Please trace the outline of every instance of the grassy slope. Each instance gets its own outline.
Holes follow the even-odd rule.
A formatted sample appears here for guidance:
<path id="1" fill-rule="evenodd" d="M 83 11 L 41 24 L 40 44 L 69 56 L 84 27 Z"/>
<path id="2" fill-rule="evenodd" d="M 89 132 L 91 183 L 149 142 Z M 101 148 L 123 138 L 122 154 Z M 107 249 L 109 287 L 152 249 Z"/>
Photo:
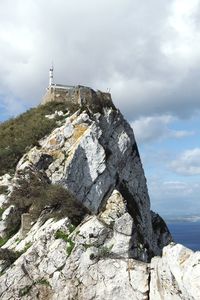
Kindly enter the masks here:
<path id="1" fill-rule="evenodd" d="M 0 176 L 6 173 L 13 173 L 17 164 L 19 160 L 26 151 L 30 148 L 38 144 L 38 140 L 51 132 L 54 127 L 56 127 L 56 121 L 58 121 L 58 117 L 52 120 L 45 118 L 45 114 L 51 114 L 58 110 L 66 111 L 67 109 L 66 104 L 62 103 L 51 102 L 44 105 L 38 106 L 37 108 L 33 108 L 22 114 L 15 119 L 11 119 L 1 124 L 0 125 Z"/>

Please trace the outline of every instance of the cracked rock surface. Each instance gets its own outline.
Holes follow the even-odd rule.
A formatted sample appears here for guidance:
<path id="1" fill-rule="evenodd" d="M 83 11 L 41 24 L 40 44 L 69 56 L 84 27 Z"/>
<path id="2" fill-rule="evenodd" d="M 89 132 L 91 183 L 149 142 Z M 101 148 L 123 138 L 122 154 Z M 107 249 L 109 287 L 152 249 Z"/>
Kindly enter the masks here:
<path id="1" fill-rule="evenodd" d="M 21 299 L 22 294 L 27 293 L 23 296 L 26 299 L 47 299 L 43 297 L 44 291 L 49 299 L 128 299 L 132 298 L 139 299 L 148 299 L 148 264 L 129 258 L 123 253 L 113 249 L 113 230 L 109 228 L 96 216 L 91 216 L 86 218 L 77 228 L 70 233 L 70 220 L 66 218 L 56 222 L 51 219 L 41 226 L 39 220 L 33 227 L 26 238 L 18 243 L 16 235 L 6 246 L 21 252 L 28 243 L 30 245 L 29 249 L 19 257 L 9 269 L 1 276 L 0 291 L 0 295 L 1 299 Z M 56 237 L 57 230 L 62 230 L 68 237 L 68 241 L 73 241 L 73 248 L 70 254 L 67 250 L 68 248 L 68 242 Z M 125 239 L 121 244 L 121 246 L 125 245 L 127 241 Z"/>
<path id="2" fill-rule="evenodd" d="M 199 290 L 200 255 L 180 245 L 171 244 L 163 248 L 163 257 L 154 257 L 149 264 L 129 257 L 127 252 L 130 235 L 129 229 L 123 229 L 124 220 L 119 216 L 117 225 L 111 228 L 98 216 L 86 216 L 80 225 L 71 230 L 71 222 L 67 217 L 56 222 L 52 219 L 47 220 L 42 226 L 40 219 L 36 222 L 25 239 L 18 241 L 18 235 L 15 236 L 2 247 L 23 253 L 0 277 L 0 299 L 14 299 L 38 299 L 79 299 L 86 300 L 90 299 L 109 300 L 127 299 L 152 300 L 158 299 L 174 300 L 178 299 L 193 300 L 199 299 Z M 65 234 L 66 240 L 57 236 L 61 230 Z M 123 217 L 130 221 L 126 213 Z M 120 227 L 122 236 L 118 237 Z M 24 253 L 26 245 L 30 246 Z"/>
<path id="3" fill-rule="evenodd" d="M 102 107 L 101 112 L 92 113 L 91 109 L 82 107 L 72 115 L 66 115 L 65 119 L 50 134 L 38 142 L 38 146 L 31 149 L 22 157 L 17 166 L 15 176 L 4 175 L 0 179 L 0 186 L 7 186 L 6 191 L 0 195 L 0 207 L 2 211 L 0 222 L 0 237 L 6 241 L 0 250 L 0 299 L 10 300 L 23 299 L 52 299 L 81 300 L 104 299 L 108 300 L 129 299 L 147 300 L 166 299 L 199 299 L 199 255 L 180 245 L 171 244 L 172 238 L 165 223 L 160 216 L 151 211 L 145 176 L 132 129 L 124 119 L 121 113 L 112 106 Z M 70 215 L 54 214 L 56 210 L 71 211 L 66 209 L 69 205 L 68 198 L 63 199 L 63 206 L 59 202 L 54 206 L 52 201 L 41 208 L 40 214 L 35 217 L 36 209 L 32 204 L 39 191 L 31 198 L 29 194 L 27 198 L 20 202 L 20 207 L 10 200 L 21 187 L 23 196 L 23 189 L 29 189 L 29 176 L 35 177 L 38 185 L 42 182 L 46 188 L 50 186 L 62 187 L 67 192 L 70 199 L 80 204 L 77 210 L 84 206 L 84 212 L 76 225 Z M 22 178 L 24 185 L 20 186 Z"/>
<path id="4" fill-rule="evenodd" d="M 92 114 L 86 111 L 78 111 L 74 114 L 66 119 L 63 125 L 57 128 L 47 137 L 40 141 L 40 147 L 35 147 L 25 154 L 18 164 L 17 171 L 19 172 L 26 168 L 34 169 L 44 172 L 50 182 L 61 185 L 68 190 L 85 206 L 94 214 L 101 212 L 106 222 L 106 216 L 105 207 L 113 220 L 108 222 L 113 223 L 118 215 L 128 212 L 130 216 L 129 219 L 125 220 L 125 224 L 130 222 L 129 229 L 131 238 L 129 250 L 131 257 L 147 261 L 154 255 L 160 255 L 163 247 L 171 241 L 171 237 L 166 225 L 162 222 L 161 230 L 152 227 L 155 220 L 161 220 L 158 215 L 153 218 L 150 209 L 150 203 L 143 169 L 132 129 L 124 119 L 120 112 L 112 108 L 105 108 L 101 114 L 99 113 Z M 120 195 L 122 204 L 117 197 L 117 193 Z M 116 214 L 113 215 L 112 209 Z"/>

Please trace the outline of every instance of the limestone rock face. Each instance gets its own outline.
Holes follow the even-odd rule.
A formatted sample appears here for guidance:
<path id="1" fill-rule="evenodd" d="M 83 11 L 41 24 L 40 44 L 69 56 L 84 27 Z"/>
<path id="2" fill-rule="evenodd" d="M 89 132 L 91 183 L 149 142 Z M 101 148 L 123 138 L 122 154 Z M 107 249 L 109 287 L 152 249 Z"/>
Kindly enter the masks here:
<path id="1" fill-rule="evenodd" d="M 79 109 L 73 114 L 68 113 L 51 134 L 38 141 L 38 145 L 29 150 L 19 161 L 13 178 L 6 176 L 0 178 L 0 186 L 7 185 L 7 190 L 1 189 L 3 195 L 0 204 L 2 215 L 0 221 L 0 241 L 3 245 L 0 250 L 0 299 L 33 299 L 101 300 L 135 299 L 142 300 L 153 299 L 178 299 L 181 293 L 183 299 L 198 299 L 199 293 L 198 275 L 199 271 L 198 255 L 187 249 L 174 245 L 166 246 L 173 240 L 165 223 L 160 216 L 150 211 L 150 203 L 145 176 L 132 129 L 117 109 L 108 103 L 107 96 L 90 90 L 78 97 Z M 62 202 L 58 201 L 56 192 L 62 195 Z M 177 264 L 173 265 L 173 257 L 177 260 Z M 40 202 L 35 201 L 40 194 Z M 164 246 L 164 256 L 160 257 Z M 73 220 L 74 215 L 81 217 Z M 52 194 L 47 197 L 47 191 Z M 90 96 L 86 102 L 88 92 Z"/>
<path id="2" fill-rule="evenodd" d="M 119 111 L 112 108 L 104 108 L 101 113 L 92 113 L 88 111 L 78 111 L 74 114 L 66 119 L 62 126 L 58 127 L 47 137 L 40 141 L 40 147 L 35 147 L 28 152 L 20 161 L 17 167 L 18 173 L 28 167 L 43 172 L 50 182 L 61 185 L 71 192 L 77 199 L 93 213 L 97 214 L 101 212 L 105 222 L 114 224 L 118 216 L 126 214 L 123 218 L 125 228 L 128 223 L 130 240 L 129 245 L 129 252 L 130 256 L 147 262 L 154 255 L 160 255 L 162 248 L 170 242 L 171 237 L 166 226 L 163 231 L 154 230 L 152 221 L 155 220 L 150 212 L 150 203 L 144 174 L 136 143 L 132 129 L 124 119 Z M 116 196 L 118 192 L 121 196 Z M 110 217 L 114 219 L 109 221 Z M 115 210 L 115 214 L 111 213 Z"/>
<path id="3" fill-rule="evenodd" d="M 11 177 L 9 174 L 5 174 L 4 176 L 0 176 L 0 207 L 2 207 L 7 201 L 7 194 L 12 190 Z"/>
<path id="4" fill-rule="evenodd" d="M 150 264 L 130 258 L 127 254 L 127 246 L 128 240 L 125 236 L 130 237 L 130 229 L 123 226 L 126 213 L 123 218 L 119 217 L 117 226 L 112 229 L 98 216 L 87 216 L 80 225 L 75 228 L 67 217 L 57 221 L 49 219 L 43 224 L 41 218 L 37 221 L 24 239 L 19 239 L 18 233 L 1 248 L 8 254 L 17 253 L 19 257 L 13 262 L 12 267 L 5 269 L 5 261 L 0 264 L 2 271 L 0 279 L 0 299 L 13 299 L 62 299 L 69 300 L 76 299 L 86 300 L 90 299 L 107 300 L 133 299 L 144 300 L 198 300 L 200 296 L 199 276 L 200 272 L 200 252 L 194 252 L 178 244 L 171 244 L 163 249 L 163 257 L 153 257 Z M 124 238 L 120 237 L 120 233 Z"/>
<path id="5" fill-rule="evenodd" d="M 191 250 L 179 244 L 171 244 L 164 248 L 162 257 L 154 257 L 151 262 L 150 299 L 154 299 L 159 300 L 163 299 L 170 300 L 195 300 L 200 299 L 200 283 L 199 279 L 200 273 L 200 253 L 199 251 L 195 253 Z"/>
<path id="6" fill-rule="evenodd" d="M 16 211 L 14 206 L 12 205 L 9 206 L 11 207 L 7 207 L 8 200 L 8 196 L 11 192 L 12 190 L 12 186 L 11 177 L 9 174 L 5 174 L 5 175 L 0 177 L 0 214 L 0 237 L 1 237 L 5 236 L 6 230 L 11 227 L 12 227 L 12 221 L 14 218 Z"/>
<path id="7" fill-rule="evenodd" d="M 115 247 L 113 236 L 117 231 L 108 227 L 94 215 L 86 218 L 77 228 L 73 230 L 70 220 L 66 218 L 56 222 L 51 219 L 41 226 L 39 219 L 30 231 L 27 237 L 19 242 L 17 235 L 5 244 L 2 249 L 9 248 L 16 252 L 21 253 L 21 255 L 5 273 L 1 276 L 0 283 L 0 299 L 21 299 L 22 295 L 26 299 L 81 299 L 85 300 L 92 299 L 139 299 L 143 300 L 148 299 L 149 279 L 149 271 L 148 264 L 136 261 L 126 255 L 126 239 L 120 239 L 120 245 L 125 249 L 123 254 L 118 247 Z M 62 231 L 62 237 L 59 235 Z"/>

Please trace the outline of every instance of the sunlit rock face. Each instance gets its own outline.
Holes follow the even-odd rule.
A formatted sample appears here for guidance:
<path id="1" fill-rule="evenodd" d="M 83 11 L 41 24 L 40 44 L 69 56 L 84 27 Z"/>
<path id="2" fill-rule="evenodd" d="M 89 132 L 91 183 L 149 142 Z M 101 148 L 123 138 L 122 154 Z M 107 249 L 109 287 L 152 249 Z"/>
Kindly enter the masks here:
<path id="1" fill-rule="evenodd" d="M 179 244 L 171 244 L 164 248 L 162 257 L 154 257 L 151 262 L 151 277 L 149 291 L 150 289 L 150 299 L 156 299 L 160 300 L 162 299 L 183 300 L 181 299 L 190 300 L 195 300 L 200 299 L 200 283 L 199 279 L 200 273 L 200 253 L 199 251 L 195 253 L 191 250 Z"/>
<path id="2" fill-rule="evenodd" d="M 124 119 L 120 112 L 112 107 L 103 107 L 101 113 L 92 113 L 88 110 L 78 111 L 73 115 L 68 117 L 62 125 L 54 130 L 51 134 L 40 142 L 40 147 L 31 149 L 20 161 L 17 168 L 18 172 L 26 167 L 34 168 L 45 173 L 48 178 L 52 183 L 61 185 L 67 189 L 85 206 L 93 213 L 97 214 L 103 211 L 109 206 L 118 206 L 113 202 L 108 202 L 114 191 L 120 194 L 124 202 L 124 223 L 131 225 L 129 239 L 129 247 L 128 251 L 130 256 L 147 262 L 152 256 L 161 254 L 162 248 L 170 242 L 171 237 L 166 226 L 159 230 L 159 228 L 153 228 L 152 223 L 155 224 L 155 218 L 161 219 L 159 216 L 154 217 L 150 211 L 150 203 L 143 169 L 132 129 Z M 112 224 L 114 226 L 118 216 L 114 216 Z"/>
<path id="3" fill-rule="evenodd" d="M 0 252 L 0 299 L 76 299 L 80 300 L 97 299 L 144 299 L 160 299 L 164 293 L 161 288 L 156 286 L 161 267 L 155 275 L 153 270 L 157 267 L 157 259 L 164 262 L 164 258 L 157 258 L 150 265 L 152 257 L 162 255 L 162 249 L 172 241 L 171 236 L 165 223 L 160 216 L 150 211 L 150 202 L 145 178 L 138 150 L 132 129 L 110 100 L 102 94 L 91 91 L 89 100 L 83 98 L 79 103 L 79 109 L 73 114 L 68 113 L 51 134 L 38 141 L 38 145 L 29 150 L 18 163 L 14 177 L 9 179 L 9 190 L 3 197 L 2 205 L 4 209 L 0 223 L 0 236 L 7 239 Z M 12 228 L 19 228 L 15 235 L 8 235 Z M 35 190 L 31 188 L 32 182 L 30 178 L 34 179 Z M 58 201 L 58 195 L 55 191 L 64 197 Z M 45 189 L 49 190 L 52 195 L 45 194 Z M 40 204 L 36 201 L 39 193 Z M 160 288 L 158 295 L 154 292 Z M 51 190 L 51 186 L 57 188 Z"/>

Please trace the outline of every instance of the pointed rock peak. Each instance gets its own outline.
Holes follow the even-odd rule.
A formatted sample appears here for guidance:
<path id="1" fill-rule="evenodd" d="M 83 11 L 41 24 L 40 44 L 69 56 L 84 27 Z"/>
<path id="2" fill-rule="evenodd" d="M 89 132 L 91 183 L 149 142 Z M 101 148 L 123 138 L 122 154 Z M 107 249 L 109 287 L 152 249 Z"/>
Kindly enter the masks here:
<path id="1" fill-rule="evenodd" d="M 51 84 L 42 103 L 53 102 L 63 102 L 67 110 L 63 113 L 50 110 L 44 120 L 55 125 L 37 141 L 31 149 L 31 145 L 18 162 L 14 177 L 5 176 L 0 178 L 0 186 L 7 185 L 1 189 L 3 196 L 1 204 L 3 212 L 0 222 L 0 241 L 3 246 L 0 252 L 0 270 L 3 274 L 0 278 L 1 289 L 0 294 L 1 299 L 17 299 L 27 294 L 27 299 L 36 299 L 39 295 L 41 299 L 137 299 L 153 299 L 165 297 L 164 282 L 160 294 L 155 293 L 156 297 L 149 297 L 151 284 L 153 294 L 158 281 L 161 282 L 165 269 L 162 265 L 171 253 L 178 261 L 174 269 L 169 258 L 166 277 L 170 277 L 169 284 L 178 291 L 179 286 L 182 292 L 185 282 L 181 272 L 183 265 L 186 271 L 190 260 L 198 264 L 192 253 L 171 246 L 164 249 L 164 258 L 154 258 L 153 264 L 155 271 L 148 267 L 153 256 L 161 256 L 163 248 L 171 242 L 172 238 L 164 221 L 150 210 L 150 202 L 143 168 L 132 128 L 114 106 L 109 93 L 102 93 L 83 86 L 69 87 Z M 45 105 L 39 108 L 44 109 L 46 114 Z M 158 272 L 161 265 L 162 274 Z"/>

